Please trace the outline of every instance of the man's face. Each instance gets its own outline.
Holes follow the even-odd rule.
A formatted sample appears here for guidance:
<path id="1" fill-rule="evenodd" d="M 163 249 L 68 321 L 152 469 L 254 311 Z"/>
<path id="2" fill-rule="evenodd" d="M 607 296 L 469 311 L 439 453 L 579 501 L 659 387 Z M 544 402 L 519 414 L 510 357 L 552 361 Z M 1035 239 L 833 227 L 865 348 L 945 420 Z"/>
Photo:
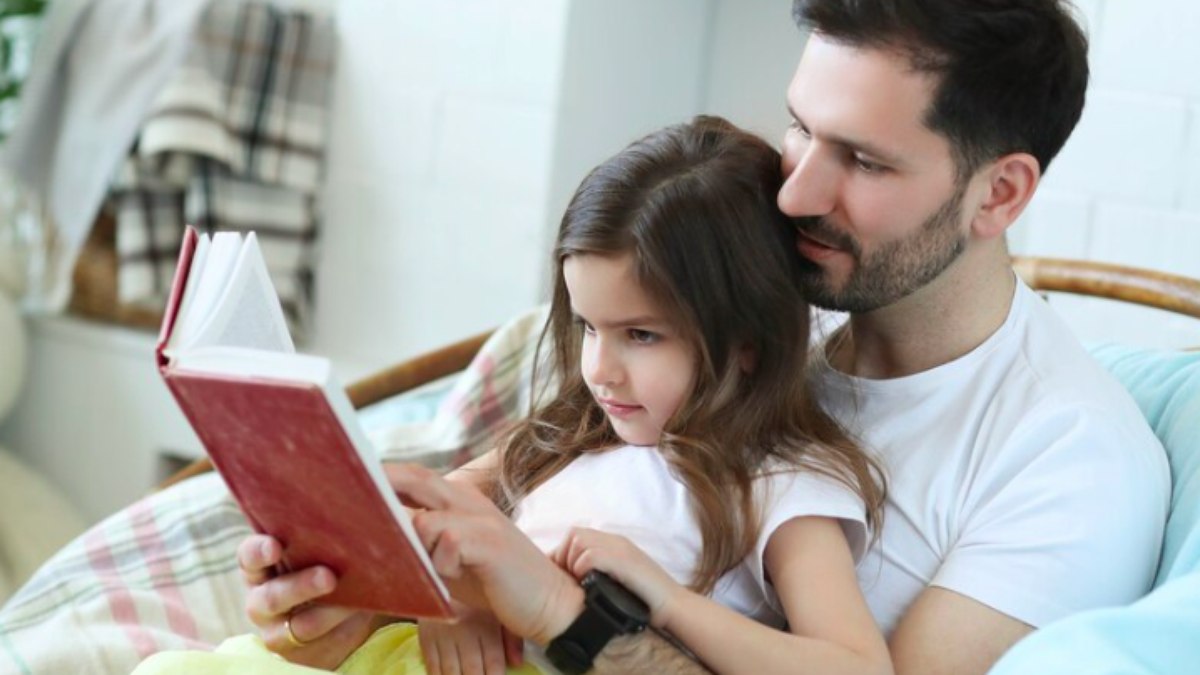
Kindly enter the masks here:
<path id="1" fill-rule="evenodd" d="M 784 140 L 782 152 L 785 181 L 777 198 L 780 209 L 798 218 L 797 246 L 805 269 L 805 291 L 810 302 L 825 308 L 855 312 L 869 311 L 895 302 L 929 283 L 965 251 L 968 236 L 962 210 L 967 184 L 958 181 L 949 141 L 924 126 L 923 117 L 931 102 L 935 81 L 928 75 L 911 71 L 907 58 L 895 52 L 844 46 L 814 34 L 809 41 L 786 96 L 793 120 Z"/>

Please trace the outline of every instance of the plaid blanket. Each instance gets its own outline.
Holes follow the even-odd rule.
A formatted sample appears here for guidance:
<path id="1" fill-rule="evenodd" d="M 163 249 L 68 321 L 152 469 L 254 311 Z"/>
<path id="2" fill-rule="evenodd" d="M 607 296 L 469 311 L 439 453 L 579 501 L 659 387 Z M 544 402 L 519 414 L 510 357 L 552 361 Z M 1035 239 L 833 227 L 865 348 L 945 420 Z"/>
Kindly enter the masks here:
<path id="1" fill-rule="evenodd" d="M 209 473 L 138 501 L 95 526 L 55 555 L 0 611 L 0 672 L 30 675 L 69 673 L 128 673 L 147 655 L 166 649 L 210 649 L 224 639 L 253 629 L 243 614 L 244 594 L 235 559 L 236 544 L 251 530 L 217 475 Z M 434 466 L 454 466 L 482 451 L 501 425 L 525 411 L 529 400 L 528 381 L 537 337 L 546 311 L 537 309 L 500 328 L 444 395 L 431 422 L 388 426 L 378 419 L 368 433 L 385 460 L 417 461 Z"/>
<path id="2" fill-rule="evenodd" d="M 312 296 L 312 279 L 318 222 L 317 195 L 322 173 L 335 40 L 334 19 L 298 10 L 283 10 L 268 2 L 215 0 L 203 16 L 183 64 L 162 89 L 141 129 L 132 151 L 117 173 L 110 190 L 110 202 L 117 215 L 118 302 L 161 307 L 169 288 L 185 223 L 209 232 L 219 230 L 258 231 L 270 273 L 294 330 L 307 327 Z"/>

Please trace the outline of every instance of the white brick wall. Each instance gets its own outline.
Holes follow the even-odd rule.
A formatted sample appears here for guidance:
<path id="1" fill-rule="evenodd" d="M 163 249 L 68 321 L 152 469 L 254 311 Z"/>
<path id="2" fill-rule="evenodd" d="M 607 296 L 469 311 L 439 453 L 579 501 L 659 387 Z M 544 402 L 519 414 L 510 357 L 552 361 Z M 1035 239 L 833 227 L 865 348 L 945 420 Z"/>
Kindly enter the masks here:
<path id="1" fill-rule="evenodd" d="M 1049 169 L 1040 190 L 1010 236 L 1014 253 L 1082 258 L 1160 269 L 1200 278 L 1200 76 L 1196 69 L 1200 64 L 1200 5 L 1191 0 L 1082 0 L 1077 3 L 1090 30 L 1092 79 L 1082 120 L 1074 135 Z M 1200 321 L 1094 300 L 1053 297 L 1051 301 L 1086 341 L 1112 339 L 1157 346 L 1200 345 Z"/>
<path id="2" fill-rule="evenodd" d="M 540 295 L 542 251 L 537 243 L 544 225 L 557 94 L 568 3 L 563 0 L 525 0 L 509 3 L 486 0 L 342 0 L 337 6 L 341 37 L 326 185 L 325 234 L 318 276 L 318 301 L 313 350 L 334 357 L 346 379 L 497 324 L 521 311 Z"/>

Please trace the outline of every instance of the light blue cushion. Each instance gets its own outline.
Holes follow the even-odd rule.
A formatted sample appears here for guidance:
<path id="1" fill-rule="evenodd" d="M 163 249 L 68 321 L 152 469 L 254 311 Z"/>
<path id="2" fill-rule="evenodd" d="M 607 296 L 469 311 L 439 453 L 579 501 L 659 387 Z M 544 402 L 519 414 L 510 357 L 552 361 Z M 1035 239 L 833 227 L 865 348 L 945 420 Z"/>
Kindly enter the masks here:
<path id="1" fill-rule="evenodd" d="M 1043 673 L 1129 674 L 1200 673 L 1200 353 L 1167 352 L 1116 345 L 1093 346 L 1090 352 L 1128 388 L 1167 450 L 1172 471 L 1173 497 L 1155 591 L 1130 606 L 1084 612 L 1046 626 L 1015 646 L 991 671 L 991 675 L 1025 675 Z"/>
<path id="2" fill-rule="evenodd" d="M 1018 643 L 990 670 L 990 675 L 1078 674 L 1083 675 L 1192 675 L 1200 670 L 1200 572 L 1170 580 L 1131 606 L 1084 612 L 1051 624 Z"/>
<path id="3" fill-rule="evenodd" d="M 1171 467 L 1173 491 L 1172 504 L 1156 586 L 1200 568 L 1200 352 L 1179 352 L 1141 349 L 1109 344 L 1092 347 L 1091 352 L 1131 393 L 1167 451 Z"/>

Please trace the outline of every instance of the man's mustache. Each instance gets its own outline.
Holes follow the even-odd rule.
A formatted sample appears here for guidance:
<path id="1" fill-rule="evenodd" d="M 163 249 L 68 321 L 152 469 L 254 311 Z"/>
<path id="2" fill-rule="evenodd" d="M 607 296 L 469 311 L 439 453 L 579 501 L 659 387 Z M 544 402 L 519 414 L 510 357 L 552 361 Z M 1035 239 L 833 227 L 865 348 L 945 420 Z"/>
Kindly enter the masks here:
<path id="1" fill-rule="evenodd" d="M 831 225 L 823 216 L 803 216 L 794 218 L 795 228 L 805 235 L 821 243 L 836 249 L 848 252 L 855 256 L 859 255 L 861 248 L 854 238 Z"/>

